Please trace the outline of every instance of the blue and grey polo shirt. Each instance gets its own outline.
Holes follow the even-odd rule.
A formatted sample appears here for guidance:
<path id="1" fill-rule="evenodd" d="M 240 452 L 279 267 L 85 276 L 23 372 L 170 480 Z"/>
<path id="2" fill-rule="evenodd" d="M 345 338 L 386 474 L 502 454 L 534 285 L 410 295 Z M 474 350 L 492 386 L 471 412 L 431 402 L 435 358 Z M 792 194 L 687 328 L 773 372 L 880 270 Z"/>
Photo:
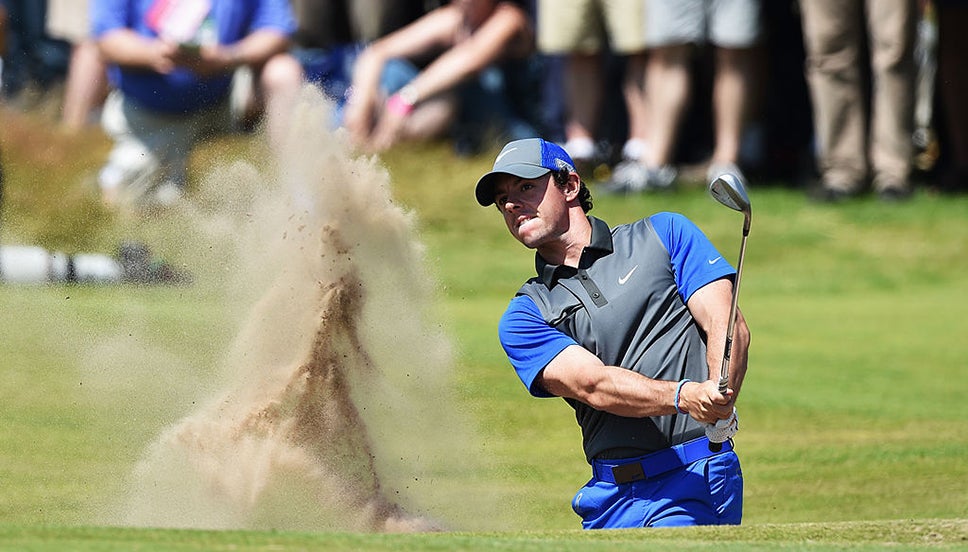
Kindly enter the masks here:
<path id="1" fill-rule="evenodd" d="M 499 324 L 499 339 L 520 379 L 535 397 L 552 396 L 534 382 L 542 369 L 565 348 L 578 343 L 609 365 L 621 366 L 654 379 L 676 381 L 686 378 L 700 382 L 708 379 L 705 337 L 685 305 L 696 290 L 718 279 L 735 275 L 735 269 L 724 259 L 697 226 L 681 214 L 659 213 L 610 230 L 606 223 L 589 215 L 592 228 L 591 242 L 582 252 L 578 268 L 547 263 L 536 254 L 537 276 L 524 284 L 510 303 Z M 685 414 L 646 418 L 627 418 L 603 412 L 573 399 L 565 399 L 574 408 L 582 433 L 585 458 L 638 456 L 704 435 L 703 426 Z"/>

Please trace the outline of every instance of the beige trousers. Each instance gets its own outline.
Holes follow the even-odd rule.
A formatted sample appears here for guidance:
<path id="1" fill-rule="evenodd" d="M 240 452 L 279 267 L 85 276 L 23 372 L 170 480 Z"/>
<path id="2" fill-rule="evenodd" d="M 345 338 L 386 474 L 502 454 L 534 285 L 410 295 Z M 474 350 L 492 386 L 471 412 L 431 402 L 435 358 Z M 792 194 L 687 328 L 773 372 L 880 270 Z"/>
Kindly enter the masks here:
<path id="1" fill-rule="evenodd" d="M 913 53 L 917 15 L 915 0 L 801 0 L 800 4 L 807 57 L 806 71 L 813 107 L 819 169 L 826 186 L 846 191 L 857 191 L 870 175 L 875 190 L 896 186 L 907 186 L 912 164 L 913 96 L 915 71 Z M 866 48 L 870 56 L 871 79 L 870 118 L 868 122 L 864 67 L 865 37 L 869 37 Z"/>

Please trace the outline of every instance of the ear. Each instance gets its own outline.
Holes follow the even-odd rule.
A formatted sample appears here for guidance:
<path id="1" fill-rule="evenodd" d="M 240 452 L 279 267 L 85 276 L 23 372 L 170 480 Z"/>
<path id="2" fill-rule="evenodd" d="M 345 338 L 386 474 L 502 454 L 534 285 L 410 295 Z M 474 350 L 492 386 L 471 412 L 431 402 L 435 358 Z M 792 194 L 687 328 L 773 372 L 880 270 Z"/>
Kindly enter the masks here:
<path id="1" fill-rule="evenodd" d="M 572 201 L 577 199 L 581 185 L 581 181 L 579 176 L 576 172 L 573 171 L 569 173 L 567 184 L 561 189 L 567 201 Z"/>

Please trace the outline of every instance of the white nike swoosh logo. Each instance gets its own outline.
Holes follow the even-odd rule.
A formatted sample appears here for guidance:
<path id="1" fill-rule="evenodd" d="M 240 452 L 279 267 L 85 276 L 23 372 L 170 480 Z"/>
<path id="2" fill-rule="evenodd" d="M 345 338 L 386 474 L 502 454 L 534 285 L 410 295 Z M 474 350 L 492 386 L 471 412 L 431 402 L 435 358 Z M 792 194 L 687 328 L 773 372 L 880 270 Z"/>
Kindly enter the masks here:
<path id="1" fill-rule="evenodd" d="M 707 261 L 709 265 L 713 265 L 717 263 L 722 258 L 721 256 L 714 259 L 709 260 Z"/>
<path id="2" fill-rule="evenodd" d="M 518 149 L 517 147 L 513 147 L 509 149 L 500 153 L 498 157 L 494 160 L 496 165 L 503 157 L 512 152 Z"/>
<path id="3" fill-rule="evenodd" d="M 619 278 L 618 282 L 620 286 L 621 285 L 624 285 L 635 271 L 638 267 L 638 265 L 636 265 L 623 277 Z"/>

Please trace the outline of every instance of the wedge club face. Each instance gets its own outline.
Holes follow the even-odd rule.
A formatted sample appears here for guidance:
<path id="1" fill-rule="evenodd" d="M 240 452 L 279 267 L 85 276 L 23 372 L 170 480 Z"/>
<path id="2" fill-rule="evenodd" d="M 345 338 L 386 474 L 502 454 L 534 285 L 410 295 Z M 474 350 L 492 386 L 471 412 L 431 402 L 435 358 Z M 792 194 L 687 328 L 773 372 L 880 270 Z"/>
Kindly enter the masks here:
<path id="1" fill-rule="evenodd" d="M 741 212 L 745 215 L 746 219 L 744 226 L 744 235 L 749 233 L 749 222 L 751 215 L 751 204 L 744 186 L 737 176 L 727 173 L 721 175 L 709 184 L 709 193 L 720 203 L 734 210 Z"/>

